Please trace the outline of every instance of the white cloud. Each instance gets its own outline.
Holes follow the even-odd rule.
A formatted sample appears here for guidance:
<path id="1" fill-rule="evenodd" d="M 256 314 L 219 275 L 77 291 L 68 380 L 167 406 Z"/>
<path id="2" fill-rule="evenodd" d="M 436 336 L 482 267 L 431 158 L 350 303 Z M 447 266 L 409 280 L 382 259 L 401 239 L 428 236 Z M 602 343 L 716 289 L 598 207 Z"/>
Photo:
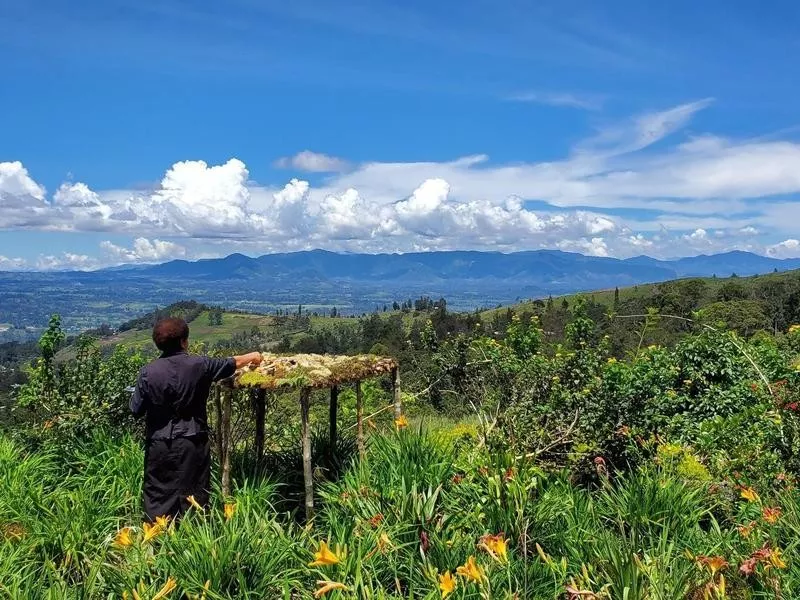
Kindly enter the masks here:
<path id="1" fill-rule="evenodd" d="M 112 263 L 142 263 L 158 262 L 180 258 L 186 256 L 186 248 L 173 242 L 155 239 L 151 241 L 141 237 L 135 239 L 131 248 L 126 248 L 115 244 L 109 241 L 101 241 L 100 246 Z"/>
<path id="2" fill-rule="evenodd" d="M 565 92 L 528 91 L 511 95 L 508 99 L 512 101 L 521 102 L 529 102 L 559 107 L 567 107 L 593 111 L 602 108 L 604 98 L 597 95 L 588 95 Z"/>
<path id="3" fill-rule="evenodd" d="M 793 252 L 790 242 L 800 216 L 800 143 L 770 140 L 729 140 L 705 133 L 667 143 L 667 138 L 686 126 L 694 114 L 710 106 L 711 100 L 701 100 L 609 125 L 576 145 L 570 155 L 551 162 L 493 164 L 486 155 L 472 155 L 445 162 L 368 162 L 326 178 L 318 187 L 296 178 L 279 188 L 252 182 L 246 165 L 235 157 L 218 166 L 199 161 L 182 161 L 167 169 L 160 183 L 150 190 L 94 190 L 84 182 L 64 183 L 50 198 L 19 162 L 0 163 L 0 228 L 106 232 L 136 237 L 131 246 L 104 245 L 105 257 L 119 261 L 158 261 L 182 252 L 196 257 L 192 245 L 247 248 L 259 252 L 320 248 L 353 251 L 405 251 L 419 249 L 483 249 L 514 250 L 558 247 L 600 255 L 627 256 L 645 252 L 657 256 L 719 251 L 736 248 L 783 254 Z M 323 169 L 322 155 L 307 154 L 304 166 Z M 59 257 L 41 264 L 82 263 L 80 258 Z"/>
<path id="4" fill-rule="evenodd" d="M 11 162 L 0 162 L 0 205 L 7 207 L 11 201 L 28 198 L 40 201 L 44 201 L 45 195 L 45 188 L 36 183 L 30 176 L 21 162 L 17 161 Z"/>
<path id="5" fill-rule="evenodd" d="M 574 240 L 563 240 L 557 243 L 557 247 L 561 250 L 578 252 L 592 256 L 596 256 L 605 257 L 609 255 L 609 251 L 608 246 L 602 237 L 594 237 L 590 239 L 582 238 Z"/>
<path id="6" fill-rule="evenodd" d="M 28 265 L 26 260 L 18 257 L 7 257 L 0 254 L 0 271 L 12 271 L 21 270 L 25 269 Z"/>
<path id="7" fill-rule="evenodd" d="M 792 238 L 770 246 L 767 249 L 767 254 L 776 258 L 795 258 L 800 257 L 800 240 Z"/>
<path id="8" fill-rule="evenodd" d="M 74 270 L 83 271 L 96 269 L 104 265 L 97 259 L 84 254 L 78 254 L 65 252 L 60 255 L 43 255 L 39 256 L 35 263 L 36 270 Z"/>
<path id="9" fill-rule="evenodd" d="M 322 173 L 339 172 L 344 171 L 350 168 L 349 164 L 346 160 L 325 154 L 321 153 L 317 153 L 309 150 L 304 150 L 291 157 L 283 157 L 274 162 L 275 167 L 286 169 L 295 169 L 301 171 L 316 173 Z"/>

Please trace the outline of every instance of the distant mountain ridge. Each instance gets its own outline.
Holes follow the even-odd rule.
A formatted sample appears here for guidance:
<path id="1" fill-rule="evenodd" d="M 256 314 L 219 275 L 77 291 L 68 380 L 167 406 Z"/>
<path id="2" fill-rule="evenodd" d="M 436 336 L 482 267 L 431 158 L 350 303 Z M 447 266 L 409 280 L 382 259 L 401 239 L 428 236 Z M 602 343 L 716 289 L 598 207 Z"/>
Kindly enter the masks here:
<path id="1" fill-rule="evenodd" d="M 192 261 L 175 260 L 160 264 L 112 268 L 89 272 L 0 272 L 0 323 L 12 324 L 16 336 L 21 328 L 42 328 L 51 313 L 60 313 L 73 332 L 88 329 L 107 323 L 120 323 L 151 310 L 185 299 L 231 308 L 269 313 L 278 309 L 296 309 L 298 304 L 323 313 L 335 307 L 340 314 L 359 314 L 422 296 L 445 297 L 453 310 L 473 310 L 535 298 L 658 282 L 685 277 L 745 275 L 800 269 L 800 259 L 783 260 L 742 252 L 695 256 L 673 260 L 660 260 L 645 256 L 623 259 L 590 256 L 553 250 L 540 250 L 510 253 L 471 251 L 458 251 L 394 254 L 342 254 L 318 250 L 249 257 L 238 253 L 222 258 Z"/>
<path id="2" fill-rule="evenodd" d="M 544 284 L 548 278 L 555 278 L 561 284 L 572 277 L 577 281 L 588 275 L 584 270 L 640 282 L 695 276 L 752 275 L 777 270 L 781 271 L 800 268 L 800 259 L 777 259 L 740 251 L 711 255 L 702 255 L 671 260 L 661 260 L 645 256 L 623 259 L 590 256 L 553 250 L 540 250 L 510 253 L 471 251 L 450 251 L 397 254 L 342 254 L 321 250 L 307 251 L 249 257 L 239 253 L 216 259 L 203 259 L 196 261 L 176 260 L 161 264 L 136 269 L 137 274 L 155 276 L 176 276 L 209 279 L 245 279 L 265 277 L 298 277 L 304 279 L 345 279 L 360 281 L 400 280 L 410 278 L 417 282 L 428 280 L 520 279 Z"/>

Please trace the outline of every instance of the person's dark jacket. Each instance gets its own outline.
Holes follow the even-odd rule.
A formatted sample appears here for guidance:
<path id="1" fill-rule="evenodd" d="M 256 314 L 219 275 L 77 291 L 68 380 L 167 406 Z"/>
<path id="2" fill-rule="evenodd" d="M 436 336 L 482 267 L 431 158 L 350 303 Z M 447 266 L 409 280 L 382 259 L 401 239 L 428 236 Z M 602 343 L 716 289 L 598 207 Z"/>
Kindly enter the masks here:
<path id="1" fill-rule="evenodd" d="M 165 354 L 141 369 L 130 403 L 130 408 L 136 417 L 145 417 L 146 439 L 172 439 L 191 436 L 208 432 L 207 401 L 212 383 L 233 376 L 236 367 L 234 358 L 210 358 L 181 352 Z"/>

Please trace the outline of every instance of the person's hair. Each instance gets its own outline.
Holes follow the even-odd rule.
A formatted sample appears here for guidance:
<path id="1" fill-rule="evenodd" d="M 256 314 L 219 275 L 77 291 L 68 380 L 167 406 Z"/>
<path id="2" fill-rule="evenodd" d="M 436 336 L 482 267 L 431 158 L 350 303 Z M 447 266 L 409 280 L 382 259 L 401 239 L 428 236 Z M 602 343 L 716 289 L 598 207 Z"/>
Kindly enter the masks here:
<path id="1" fill-rule="evenodd" d="M 189 334 L 189 327 L 184 319 L 176 317 L 170 317 L 159 320 L 154 326 L 152 337 L 154 342 L 158 349 L 164 353 L 181 351 L 183 341 L 188 340 Z"/>

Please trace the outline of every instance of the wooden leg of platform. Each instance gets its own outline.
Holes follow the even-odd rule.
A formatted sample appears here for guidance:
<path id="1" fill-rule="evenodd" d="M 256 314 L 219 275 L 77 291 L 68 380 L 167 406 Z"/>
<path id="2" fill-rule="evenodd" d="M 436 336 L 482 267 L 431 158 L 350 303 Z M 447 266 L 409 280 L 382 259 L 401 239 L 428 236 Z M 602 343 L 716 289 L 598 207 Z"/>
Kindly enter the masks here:
<path id="1" fill-rule="evenodd" d="M 222 396 L 222 455 L 221 459 L 222 463 L 222 470 L 221 481 L 222 493 L 225 498 L 229 497 L 231 493 L 230 482 L 231 456 L 232 451 L 231 428 L 231 422 L 232 390 L 225 390 L 221 392 Z"/>
<path id="2" fill-rule="evenodd" d="M 338 399 L 339 391 L 337 386 L 333 386 L 330 391 L 329 420 L 330 433 L 329 446 L 331 455 L 335 454 L 337 443 L 338 431 L 337 433 Z"/>
<path id="3" fill-rule="evenodd" d="M 216 437 L 216 445 L 217 455 L 220 467 L 221 467 L 223 460 L 223 438 L 224 434 L 222 424 L 222 415 L 221 392 L 219 387 L 215 386 L 213 392 L 213 397 L 215 413 Z"/>
<path id="4" fill-rule="evenodd" d="M 363 423 L 363 397 L 361 383 L 360 381 L 355 383 L 357 418 L 357 444 L 360 458 L 363 460 L 365 456 L 365 449 Z"/>
<path id="5" fill-rule="evenodd" d="M 394 407 L 394 416 L 395 420 L 399 419 L 402 414 L 402 406 L 399 369 L 397 367 L 392 370 L 392 384 Z"/>
<path id="6" fill-rule="evenodd" d="M 263 461 L 265 441 L 265 427 L 266 405 L 266 390 L 260 388 L 254 391 L 255 427 L 255 451 L 257 468 L 261 468 Z"/>
<path id="7" fill-rule="evenodd" d="M 307 519 L 313 518 L 314 514 L 314 504 L 313 477 L 311 455 L 311 434 L 309 420 L 310 389 L 304 388 L 301 392 L 300 398 L 301 410 L 302 434 L 302 451 L 305 493 L 305 510 Z"/>

